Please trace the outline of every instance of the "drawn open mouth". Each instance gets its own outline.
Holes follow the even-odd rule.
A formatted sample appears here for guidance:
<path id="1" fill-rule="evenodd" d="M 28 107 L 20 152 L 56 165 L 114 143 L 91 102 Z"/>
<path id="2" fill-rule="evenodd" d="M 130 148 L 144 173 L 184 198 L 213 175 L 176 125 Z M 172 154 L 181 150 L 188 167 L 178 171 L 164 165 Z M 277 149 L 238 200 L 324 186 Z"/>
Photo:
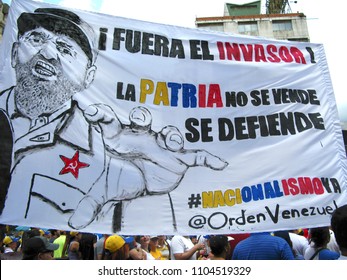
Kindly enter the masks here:
<path id="1" fill-rule="evenodd" d="M 55 78 L 56 74 L 55 68 L 52 65 L 45 62 L 41 60 L 38 60 L 33 70 L 33 74 L 41 78 L 49 80 Z"/>

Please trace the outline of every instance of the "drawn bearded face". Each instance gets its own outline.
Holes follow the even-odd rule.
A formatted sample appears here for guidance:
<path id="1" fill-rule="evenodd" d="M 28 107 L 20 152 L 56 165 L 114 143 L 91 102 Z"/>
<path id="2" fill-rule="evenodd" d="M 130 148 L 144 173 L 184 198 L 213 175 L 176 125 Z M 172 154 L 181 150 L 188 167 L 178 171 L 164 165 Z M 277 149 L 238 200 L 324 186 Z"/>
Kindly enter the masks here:
<path id="1" fill-rule="evenodd" d="M 36 118 L 42 114 L 51 112 L 58 108 L 67 101 L 70 100 L 74 93 L 81 91 L 84 88 L 79 85 L 74 83 L 66 78 L 61 70 L 55 72 L 56 79 L 52 81 L 42 79 L 30 73 L 34 68 L 38 61 L 34 62 L 35 58 L 33 60 L 23 65 L 18 66 L 17 77 L 17 85 L 15 99 L 17 107 L 22 114 L 30 118 Z M 57 70 L 60 68 L 56 67 L 54 68 Z"/>
<path id="2" fill-rule="evenodd" d="M 76 93 L 82 91 L 85 87 L 85 82 L 86 72 L 88 68 L 88 59 L 77 43 L 67 36 L 55 34 L 42 28 L 38 28 L 22 36 L 14 49 L 13 54 L 14 66 L 16 70 L 17 84 L 15 92 L 15 100 L 17 108 L 22 114 L 32 119 L 44 114 L 48 114 L 57 109 L 72 97 Z"/>

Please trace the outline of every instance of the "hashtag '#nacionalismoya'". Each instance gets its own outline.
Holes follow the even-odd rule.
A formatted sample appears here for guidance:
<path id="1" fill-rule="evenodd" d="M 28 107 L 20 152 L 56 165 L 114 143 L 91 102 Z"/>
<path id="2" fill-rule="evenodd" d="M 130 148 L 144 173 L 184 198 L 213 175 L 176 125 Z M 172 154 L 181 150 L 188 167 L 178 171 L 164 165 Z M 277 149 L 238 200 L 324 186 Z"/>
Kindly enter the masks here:
<path id="1" fill-rule="evenodd" d="M 188 204 L 189 208 L 193 208 L 193 205 L 196 209 L 200 204 L 201 206 L 201 195 L 199 194 L 191 194 L 191 195 L 188 199 Z"/>

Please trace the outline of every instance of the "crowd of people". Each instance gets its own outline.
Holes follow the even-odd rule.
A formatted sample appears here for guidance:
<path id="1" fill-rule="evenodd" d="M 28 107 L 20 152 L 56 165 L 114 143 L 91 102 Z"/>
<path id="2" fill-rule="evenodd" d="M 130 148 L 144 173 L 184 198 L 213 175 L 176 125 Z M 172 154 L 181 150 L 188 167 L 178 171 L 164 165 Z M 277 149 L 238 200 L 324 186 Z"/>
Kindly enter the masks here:
<path id="1" fill-rule="evenodd" d="M 18 226 L 13 233 L 5 234 L 1 239 L 3 244 L 1 254 L 1 260 L 19 259 L 28 260 L 148 260 L 347 260 L 347 204 L 335 210 L 331 218 L 331 226 L 285 231 L 263 232 L 241 234 L 186 236 L 176 235 L 172 236 L 158 235 L 150 236 L 146 235 L 132 236 L 126 236 L 102 234 L 57 230 L 47 230 L 35 228 L 24 229 Z M 7 230 L 11 227 L 6 226 Z"/>

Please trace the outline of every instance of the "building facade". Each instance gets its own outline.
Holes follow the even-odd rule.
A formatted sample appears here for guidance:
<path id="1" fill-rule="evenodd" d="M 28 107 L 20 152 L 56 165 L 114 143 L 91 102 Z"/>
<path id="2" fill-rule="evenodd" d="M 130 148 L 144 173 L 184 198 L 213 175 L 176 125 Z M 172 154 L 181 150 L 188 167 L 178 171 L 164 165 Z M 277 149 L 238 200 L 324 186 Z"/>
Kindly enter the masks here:
<path id="1" fill-rule="evenodd" d="M 283 14 L 279 13 L 275 14 L 261 14 L 260 5 L 261 1 L 257 1 L 242 5 L 226 3 L 224 7 L 224 15 L 215 17 L 197 17 L 195 23 L 197 28 L 208 30 L 219 31 L 229 33 L 234 33 L 253 36 L 258 36 L 268 38 L 272 38 L 280 40 L 287 40 L 294 41 L 309 42 L 309 35 L 306 17 L 303 13 L 287 13 Z"/>

